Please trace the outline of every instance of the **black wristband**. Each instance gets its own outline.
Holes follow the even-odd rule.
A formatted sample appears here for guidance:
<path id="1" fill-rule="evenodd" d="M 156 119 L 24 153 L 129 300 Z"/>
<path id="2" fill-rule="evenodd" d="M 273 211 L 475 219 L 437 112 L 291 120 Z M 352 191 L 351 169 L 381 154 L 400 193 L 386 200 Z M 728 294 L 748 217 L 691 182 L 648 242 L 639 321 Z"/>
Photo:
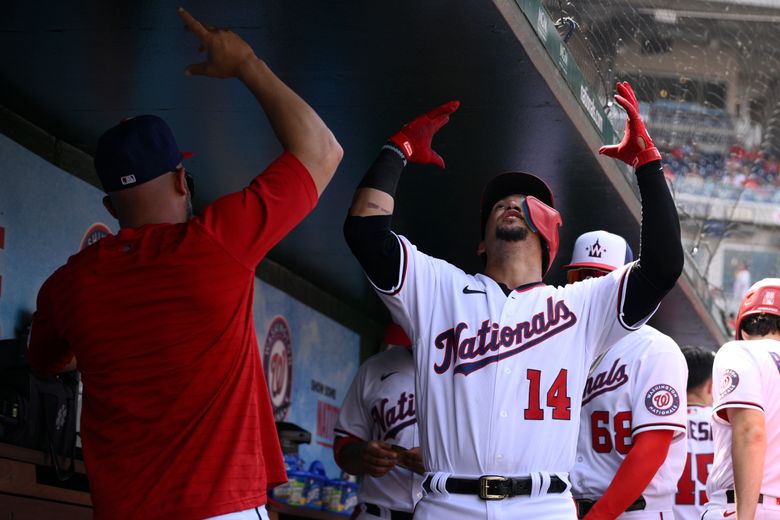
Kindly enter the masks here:
<path id="1" fill-rule="evenodd" d="M 381 148 L 379 155 L 367 172 L 357 188 L 372 188 L 389 194 L 394 197 L 401 174 L 406 164 L 406 159 L 404 153 L 394 144 L 389 142 Z"/>

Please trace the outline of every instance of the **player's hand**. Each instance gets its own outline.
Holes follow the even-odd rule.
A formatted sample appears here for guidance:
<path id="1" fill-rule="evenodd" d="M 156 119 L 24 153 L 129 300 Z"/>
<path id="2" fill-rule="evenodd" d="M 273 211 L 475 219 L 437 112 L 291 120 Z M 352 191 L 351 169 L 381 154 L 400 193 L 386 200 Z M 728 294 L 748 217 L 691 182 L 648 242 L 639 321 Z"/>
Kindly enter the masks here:
<path id="1" fill-rule="evenodd" d="M 440 155 L 431 149 L 431 144 L 433 137 L 449 120 L 450 115 L 459 108 L 460 101 L 450 101 L 425 114 L 419 116 L 407 124 L 389 140 L 400 148 L 411 163 L 433 164 L 443 169 L 445 165 L 444 161 Z"/>
<path id="2" fill-rule="evenodd" d="M 178 13 L 185 24 L 185 28 L 196 36 L 200 42 L 200 52 L 207 52 L 206 61 L 188 65 L 185 69 L 186 75 L 202 75 L 219 78 L 238 77 L 242 66 L 255 60 L 256 56 L 253 50 L 242 38 L 232 31 L 218 29 L 202 24 L 183 8 L 179 8 Z"/>
<path id="3" fill-rule="evenodd" d="M 421 451 L 419 447 L 414 447 L 416 448 L 404 449 L 398 452 L 398 465 L 420 475 L 424 475 L 426 471 L 421 458 Z"/>
<path id="4" fill-rule="evenodd" d="M 382 441 L 373 440 L 364 444 L 361 450 L 361 460 L 366 473 L 374 477 L 381 477 L 391 470 L 398 463 L 398 456 L 390 444 Z"/>
<path id="5" fill-rule="evenodd" d="M 649 162 L 656 160 L 661 160 L 661 155 L 650 138 L 640 116 L 638 103 L 635 95 L 628 82 L 618 82 L 616 86 L 618 93 L 615 97 L 616 102 L 624 108 L 628 115 L 625 133 L 621 142 L 617 145 L 601 146 L 599 153 L 622 161 L 636 169 Z"/>

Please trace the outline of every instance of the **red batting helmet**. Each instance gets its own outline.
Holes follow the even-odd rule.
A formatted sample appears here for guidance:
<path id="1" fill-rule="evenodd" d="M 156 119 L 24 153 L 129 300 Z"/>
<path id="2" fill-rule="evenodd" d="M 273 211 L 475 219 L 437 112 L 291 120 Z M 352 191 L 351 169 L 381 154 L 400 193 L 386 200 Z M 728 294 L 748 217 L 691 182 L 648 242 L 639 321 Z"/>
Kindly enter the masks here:
<path id="1" fill-rule="evenodd" d="M 483 238 L 489 215 L 496 202 L 510 195 L 519 194 L 527 196 L 522 206 L 524 217 L 531 231 L 540 235 L 543 248 L 542 266 L 544 275 L 550 268 L 559 248 L 559 238 L 558 229 L 562 224 L 562 220 L 558 211 L 554 209 L 554 202 L 552 193 L 548 185 L 541 179 L 529 173 L 523 172 L 507 172 L 496 176 L 488 182 L 483 191 L 481 202 L 481 227 Z"/>
<path id="2" fill-rule="evenodd" d="M 780 316 L 780 278 L 765 278 L 752 285 L 745 296 L 740 306 L 735 327 L 735 336 L 738 341 L 742 339 L 741 323 L 745 317 L 755 314 L 768 314 Z"/>

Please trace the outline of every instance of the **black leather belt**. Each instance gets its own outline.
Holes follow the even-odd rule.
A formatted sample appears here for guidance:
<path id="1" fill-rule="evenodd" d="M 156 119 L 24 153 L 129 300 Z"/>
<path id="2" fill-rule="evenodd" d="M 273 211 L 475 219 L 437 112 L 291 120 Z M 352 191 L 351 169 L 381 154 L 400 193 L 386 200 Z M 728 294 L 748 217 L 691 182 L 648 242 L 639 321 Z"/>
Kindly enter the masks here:
<path id="1" fill-rule="evenodd" d="M 735 491 L 733 490 L 727 490 L 726 493 L 726 500 L 728 504 L 734 504 L 735 502 Z M 764 495 L 760 494 L 758 499 L 758 503 L 763 503 L 764 499 Z"/>
<path id="2" fill-rule="evenodd" d="M 451 477 L 446 480 L 445 489 L 450 493 L 479 495 L 482 500 L 499 500 L 511 497 L 532 494 L 532 478 L 515 478 L 492 475 L 486 475 L 476 479 L 467 479 Z M 566 482 L 556 476 L 551 476 L 549 488 L 547 493 L 563 493 L 567 488 Z M 431 492 L 430 484 L 432 477 L 428 476 L 422 484 L 426 492 Z"/>
<path id="3" fill-rule="evenodd" d="M 581 519 L 586 515 L 598 500 L 586 499 L 575 499 L 577 510 L 577 516 Z M 641 496 L 624 510 L 626 512 L 644 510 L 646 507 L 646 502 L 643 496 Z"/>
<path id="4" fill-rule="evenodd" d="M 413 513 L 409 512 L 394 510 L 389 510 L 391 520 L 412 520 L 413 516 Z M 378 517 L 381 517 L 381 508 L 375 504 L 369 503 L 363 503 L 365 512 Z"/>

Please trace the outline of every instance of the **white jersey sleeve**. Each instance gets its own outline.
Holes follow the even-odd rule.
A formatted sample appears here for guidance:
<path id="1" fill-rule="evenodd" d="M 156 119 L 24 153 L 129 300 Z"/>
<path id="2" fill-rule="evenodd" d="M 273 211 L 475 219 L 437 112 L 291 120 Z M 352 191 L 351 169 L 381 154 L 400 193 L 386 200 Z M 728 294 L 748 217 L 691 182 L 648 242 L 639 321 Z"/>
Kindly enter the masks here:
<path id="1" fill-rule="evenodd" d="M 764 414 L 767 443 L 761 492 L 771 496 L 780 496 L 780 443 L 780 342 L 770 339 L 758 339 L 747 341 L 734 341 L 727 343 L 717 352 L 713 367 L 713 395 L 714 399 L 712 424 L 715 449 L 715 458 L 707 487 L 708 495 L 712 497 L 715 493 L 734 488 L 733 463 L 731 455 L 732 429 L 727 419 L 727 410 L 731 408 L 745 408 L 759 411 Z"/>
<path id="2" fill-rule="evenodd" d="M 350 436 L 363 441 L 372 440 L 372 425 L 368 412 L 368 408 L 364 405 L 363 398 L 363 392 L 365 389 L 365 380 L 370 367 L 367 361 L 359 369 L 346 394 L 340 410 L 335 431 L 335 439 Z"/>
<path id="3" fill-rule="evenodd" d="M 713 395 L 714 399 L 713 412 L 716 418 L 725 419 L 725 408 L 748 408 L 763 411 L 764 407 L 760 366 L 754 363 L 753 357 L 748 350 L 749 346 L 738 342 L 731 342 L 726 344 L 717 352 L 713 367 Z"/>
<path id="4" fill-rule="evenodd" d="M 636 379 L 634 383 L 632 398 L 632 436 L 651 430 L 673 430 L 675 439 L 684 439 L 686 431 L 687 397 L 686 391 L 688 371 L 684 356 L 675 342 L 666 335 L 647 327 L 652 332 L 653 350 L 642 355 L 636 368 Z"/>
<path id="5" fill-rule="evenodd" d="M 688 423 L 687 450 L 685 466 L 678 482 L 674 510 L 675 518 L 679 520 L 699 520 L 704 512 L 708 499 L 706 492 L 706 485 L 714 457 L 714 450 L 711 421 L 712 407 L 694 405 L 688 404 Z"/>

